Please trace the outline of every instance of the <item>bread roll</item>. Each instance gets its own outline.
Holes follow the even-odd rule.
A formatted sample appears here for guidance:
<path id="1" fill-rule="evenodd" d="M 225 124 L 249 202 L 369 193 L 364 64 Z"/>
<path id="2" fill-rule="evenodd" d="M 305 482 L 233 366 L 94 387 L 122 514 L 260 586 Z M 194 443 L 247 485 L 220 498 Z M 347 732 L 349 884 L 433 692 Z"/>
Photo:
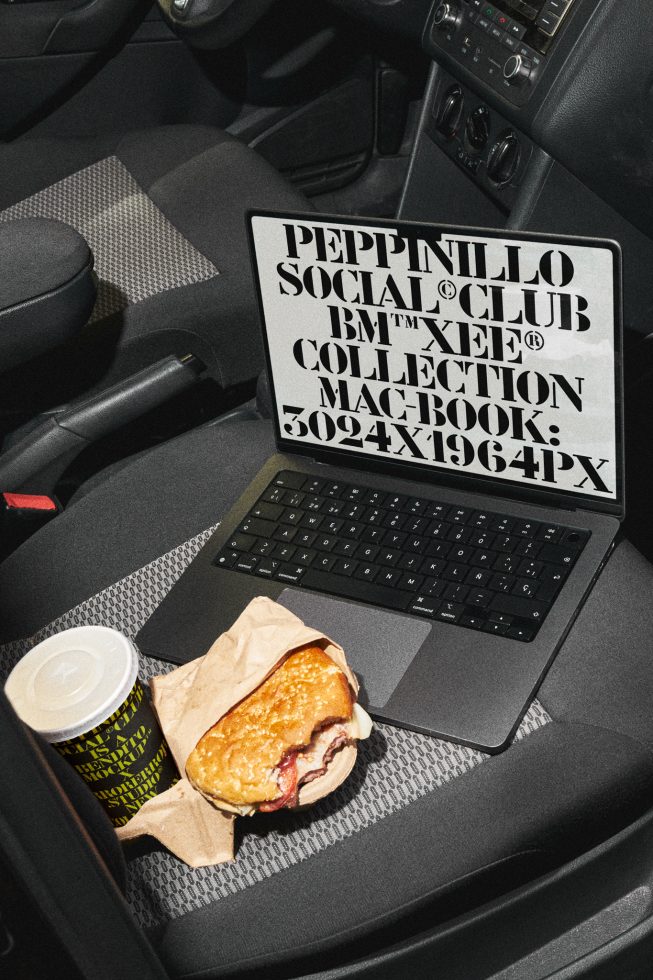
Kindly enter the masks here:
<path id="1" fill-rule="evenodd" d="M 296 805 L 298 790 L 297 762 L 299 757 L 299 781 L 307 782 L 322 774 L 338 750 L 356 742 L 346 725 L 352 720 L 353 698 L 347 679 L 338 666 L 319 647 L 309 646 L 294 652 L 251 694 L 232 709 L 204 734 L 187 760 L 186 769 L 188 778 L 195 788 L 217 805 L 232 812 L 245 813 L 257 809 L 277 809 L 281 805 Z M 312 741 L 317 750 L 311 754 Z"/>

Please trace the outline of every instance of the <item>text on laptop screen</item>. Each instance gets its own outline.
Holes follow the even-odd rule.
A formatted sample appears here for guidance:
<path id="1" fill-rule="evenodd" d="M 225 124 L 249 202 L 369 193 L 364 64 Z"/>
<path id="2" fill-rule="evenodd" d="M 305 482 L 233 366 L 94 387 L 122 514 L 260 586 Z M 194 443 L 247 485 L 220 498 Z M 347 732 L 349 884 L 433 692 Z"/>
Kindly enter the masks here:
<path id="1" fill-rule="evenodd" d="M 562 240 L 556 242 L 432 227 L 254 215 L 251 222 L 280 440 L 284 443 L 370 457 L 611 501 L 617 499 L 619 474 L 615 350 L 615 253 L 609 244 Z"/>

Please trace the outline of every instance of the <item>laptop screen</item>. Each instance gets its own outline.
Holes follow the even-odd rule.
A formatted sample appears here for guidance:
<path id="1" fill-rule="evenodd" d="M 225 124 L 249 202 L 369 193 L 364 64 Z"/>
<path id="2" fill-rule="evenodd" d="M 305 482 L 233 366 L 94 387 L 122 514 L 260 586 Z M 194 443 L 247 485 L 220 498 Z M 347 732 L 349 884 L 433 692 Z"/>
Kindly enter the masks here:
<path id="1" fill-rule="evenodd" d="M 256 270 L 279 447 L 315 457 L 381 464 L 414 476 L 452 475 L 478 484 L 537 490 L 594 503 L 622 503 L 620 253 L 614 242 L 358 219 L 254 213 L 250 215 L 252 252 Z"/>

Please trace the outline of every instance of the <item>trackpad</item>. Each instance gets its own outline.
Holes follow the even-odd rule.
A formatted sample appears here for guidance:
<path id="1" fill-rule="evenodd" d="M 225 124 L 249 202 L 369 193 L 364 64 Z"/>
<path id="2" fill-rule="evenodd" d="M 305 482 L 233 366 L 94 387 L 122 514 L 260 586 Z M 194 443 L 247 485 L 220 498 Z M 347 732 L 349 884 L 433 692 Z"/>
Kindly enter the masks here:
<path id="1" fill-rule="evenodd" d="M 286 588 L 278 598 L 278 602 L 303 620 L 306 625 L 321 631 L 343 647 L 350 665 L 361 683 L 360 700 L 363 705 L 383 708 L 431 631 L 431 625 L 402 615 L 340 601 L 331 597 Z"/>

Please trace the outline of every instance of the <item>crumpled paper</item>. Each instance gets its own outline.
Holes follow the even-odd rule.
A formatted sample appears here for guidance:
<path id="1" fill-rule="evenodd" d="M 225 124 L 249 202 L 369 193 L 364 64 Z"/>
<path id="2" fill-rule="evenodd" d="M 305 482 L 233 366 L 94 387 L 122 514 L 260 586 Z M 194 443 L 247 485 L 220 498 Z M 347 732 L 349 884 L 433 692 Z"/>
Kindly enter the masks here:
<path id="1" fill-rule="evenodd" d="M 151 682 L 153 705 L 182 778 L 188 757 L 203 734 L 233 707 L 249 695 L 268 677 L 287 654 L 306 644 L 318 644 L 344 672 L 355 694 L 359 692 L 357 680 L 347 664 L 342 648 L 316 630 L 308 627 L 290 611 L 266 597 L 259 597 L 252 600 L 231 628 L 216 640 L 205 656 L 182 666 L 168 674 L 153 678 Z M 192 867 L 202 867 L 234 859 L 234 816 L 216 808 L 197 791 L 184 777 L 170 789 L 146 802 L 127 824 L 115 829 L 120 840 L 130 840 L 145 835 L 153 836 L 178 857 Z M 346 747 L 338 753 L 324 776 L 300 788 L 299 805 L 309 805 L 335 789 L 348 775 L 356 760 L 356 747 Z"/>

